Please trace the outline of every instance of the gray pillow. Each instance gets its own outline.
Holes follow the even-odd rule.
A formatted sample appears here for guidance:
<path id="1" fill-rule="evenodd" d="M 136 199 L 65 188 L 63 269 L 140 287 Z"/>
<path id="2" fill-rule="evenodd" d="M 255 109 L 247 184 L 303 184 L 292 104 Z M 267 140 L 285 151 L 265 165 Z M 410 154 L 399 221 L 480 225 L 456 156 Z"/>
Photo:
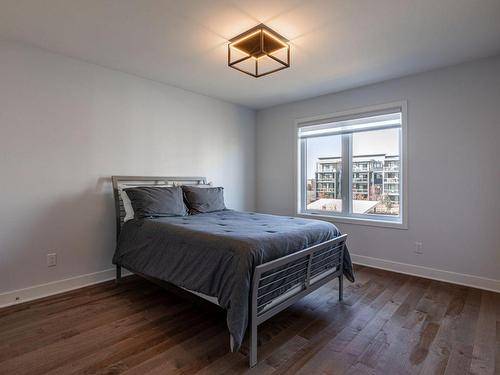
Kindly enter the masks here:
<path id="1" fill-rule="evenodd" d="M 188 214 L 183 199 L 183 193 L 181 187 L 135 187 L 124 189 L 131 202 L 134 212 L 134 218 L 155 217 L 184 216 Z"/>
<path id="2" fill-rule="evenodd" d="M 186 186 L 182 186 L 185 198 L 191 214 L 208 213 L 208 212 L 221 211 L 226 209 L 224 202 L 223 189 L 222 187 L 202 187 Z"/>

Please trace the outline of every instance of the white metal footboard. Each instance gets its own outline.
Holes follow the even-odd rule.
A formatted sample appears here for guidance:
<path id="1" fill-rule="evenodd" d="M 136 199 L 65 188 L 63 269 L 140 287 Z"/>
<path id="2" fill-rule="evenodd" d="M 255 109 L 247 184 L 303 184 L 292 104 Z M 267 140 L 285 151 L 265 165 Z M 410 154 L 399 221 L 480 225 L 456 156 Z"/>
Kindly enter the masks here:
<path id="1" fill-rule="evenodd" d="M 292 254 L 255 267 L 252 284 L 250 312 L 250 343 L 249 362 L 251 368 L 257 364 L 257 328 L 260 324 L 336 277 L 339 279 L 339 300 L 343 299 L 343 261 L 344 249 L 347 235 L 343 235 L 334 239 L 327 241 Z"/>

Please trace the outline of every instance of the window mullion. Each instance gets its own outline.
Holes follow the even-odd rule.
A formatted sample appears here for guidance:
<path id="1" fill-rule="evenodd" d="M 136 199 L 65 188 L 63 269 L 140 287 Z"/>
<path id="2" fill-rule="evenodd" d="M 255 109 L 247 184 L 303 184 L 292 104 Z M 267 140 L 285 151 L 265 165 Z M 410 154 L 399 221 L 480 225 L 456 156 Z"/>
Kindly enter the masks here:
<path id="1" fill-rule="evenodd" d="M 352 177 L 351 167 L 352 153 L 352 134 L 343 134 L 342 137 L 342 178 L 341 182 L 342 190 L 342 214 L 348 215 L 352 212 L 352 208 L 351 204 L 352 200 L 352 193 L 351 189 L 352 185 L 351 181 Z"/>

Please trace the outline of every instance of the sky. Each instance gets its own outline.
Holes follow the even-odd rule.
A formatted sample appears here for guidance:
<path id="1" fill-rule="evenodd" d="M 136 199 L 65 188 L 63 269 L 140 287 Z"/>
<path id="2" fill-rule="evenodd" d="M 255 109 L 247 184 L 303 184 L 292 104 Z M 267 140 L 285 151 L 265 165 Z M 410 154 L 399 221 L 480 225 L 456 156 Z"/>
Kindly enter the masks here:
<path id="1" fill-rule="evenodd" d="M 399 135 L 400 129 L 385 129 L 366 132 L 353 133 L 353 156 L 359 155 L 378 154 L 397 155 L 399 152 Z M 307 139 L 307 179 L 314 178 L 316 163 L 319 157 L 341 157 L 341 135 L 333 135 L 333 136 L 310 138 Z"/>

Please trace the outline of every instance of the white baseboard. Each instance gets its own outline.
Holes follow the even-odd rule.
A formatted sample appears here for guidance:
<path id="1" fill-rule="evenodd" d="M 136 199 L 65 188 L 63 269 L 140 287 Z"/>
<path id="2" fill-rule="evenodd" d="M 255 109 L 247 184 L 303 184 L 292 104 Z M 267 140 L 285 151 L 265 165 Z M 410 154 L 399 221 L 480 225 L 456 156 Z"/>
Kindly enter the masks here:
<path id="1" fill-rule="evenodd" d="M 492 291 L 496 292 L 500 292 L 500 280 L 491 279 L 473 275 L 458 273 L 415 265 L 391 261 L 383 259 L 370 257 L 361 255 L 351 254 L 352 261 L 356 264 L 416 276 Z M 0 308 L 45 297 L 91 285 L 114 279 L 115 277 L 115 268 L 110 269 L 38 285 L 8 292 L 0 293 Z M 131 273 L 122 269 L 123 277 Z"/>
<path id="2" fill-rule="evenodd" d="M 441 281 L 477 288 L 496 292 L 500 292 L 500 280 L 491 279 L 478 276 L 436 269 L 428 267 L 396 262 L 383 259 L 370 257 L 361 255 L 351 254 L 352 262 L 356 264 L 406 274 Z"/>
<path id="3" fill-rule="evenodd" d="M 0 293 L 0 308 L 45 297 L 64 292 L 95 284 L 114 279 L 115 277 L 115 268 L 113 268 L 93 273 L 86 274 L 61 280 L 50 282 L 8 292 Z M 122 275 L 125 276 L 131 273 L 122 269 Z"/>

